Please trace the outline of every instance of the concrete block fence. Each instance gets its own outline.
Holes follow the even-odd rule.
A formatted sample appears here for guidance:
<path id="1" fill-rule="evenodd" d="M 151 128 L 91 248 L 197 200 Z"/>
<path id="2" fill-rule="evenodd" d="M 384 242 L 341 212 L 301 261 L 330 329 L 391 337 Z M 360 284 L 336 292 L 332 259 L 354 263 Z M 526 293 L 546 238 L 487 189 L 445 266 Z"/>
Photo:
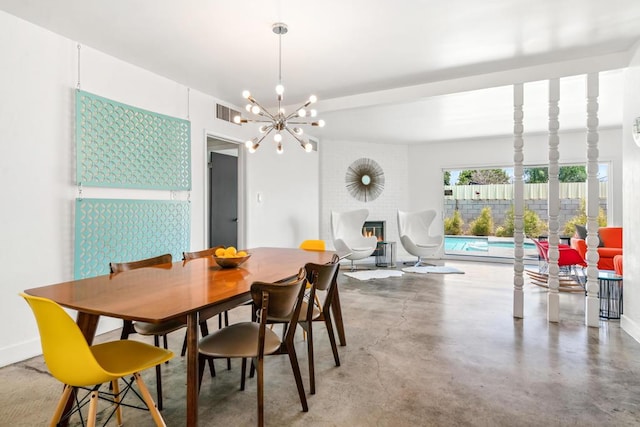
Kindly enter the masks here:
<path id="1" fill-rule="evenodd" d="M 474 200 L 458 200 L 446 199 L 444 205 L 444 217 L 447 218 L 451 217 L 456 209 L 458 209 L 464 221 L 465 226 L 465 230 L 469 223 L 478 217 L 484 207 L 490 207 L 495 226 L 497 227 L 503 224 L 507 212 L 512 207 L 512 200 L 486 200 L 482 199 Z M 565 223 L 574 217 L 579 214 L 580 204 L 580 199 L 562 199 L 559 217 L 560 231 L 564 228 Z M 525 206 L 538 214 L 541 220 L 548 221 L 548 205 L 547 200 L 525 200 Z M 607 199 L 600 199 L 600 205 L 606 215 L 607 207 Z"/>

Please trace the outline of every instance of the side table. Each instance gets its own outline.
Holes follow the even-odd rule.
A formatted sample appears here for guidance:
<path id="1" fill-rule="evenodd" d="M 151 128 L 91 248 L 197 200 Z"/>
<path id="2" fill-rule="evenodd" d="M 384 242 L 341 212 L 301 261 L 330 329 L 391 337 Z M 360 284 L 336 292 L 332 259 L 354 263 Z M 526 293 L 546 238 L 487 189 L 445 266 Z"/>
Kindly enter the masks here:
<path id="1" fill-rule="evenodd" d="M 396 242 L 388 241 L 379 241 L 378 244 L 378 248 L 376 256 L 376 267 L 396 267 Z"/>
<path id="2" fill-rule="evenodd" d="M 623 277 L 612 271 L 603 270 L 598 272 L 600 309 L 599 314 L 600 318 L 607 319 L 620 319 L 620 317 L 623 312 Z"/>

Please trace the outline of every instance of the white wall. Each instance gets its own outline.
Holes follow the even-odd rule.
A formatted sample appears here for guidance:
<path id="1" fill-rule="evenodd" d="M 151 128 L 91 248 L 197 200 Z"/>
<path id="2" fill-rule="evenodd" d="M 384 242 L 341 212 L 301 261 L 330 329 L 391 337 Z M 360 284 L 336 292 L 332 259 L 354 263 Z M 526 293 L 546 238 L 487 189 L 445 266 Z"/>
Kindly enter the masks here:
<path id="1" fill-rule="evenodd" d="M 629 67 L 626 72 L 625 87 L 625 98 L 623 124 L 623 150 L 624 158 L 623 177 L 625 194 L 623 216 L 624 225 L 623 234 L 623 246 L 624 288 L 623 292 L 624 306 L 624 313 L 621 319 L 621 327 L 638 341 L 640 341 L 640 244 L 638 237 L 640 233 L 640 222 L 637 217 L 640 210 L 640 200 L 637 189 L 640 188 L 640 147 L 633 142 L 631 126 L 634 119 L 640 116 L 640 44 L 635 47 L 635 53 Z"/>
<path id="2" fill-rule="evenodd" d="M 0 336 L 0 366 L 40 354 L 40 347 L 36 325 L 28 306 L 17 294 L 26 289 L 73 279 L 74 198 L 79 194 L 75 182 L 74 96 L 77 79 L 77 46 L 74 42 L 0 11 L 0 51 L 3 55 L 0 78 L 0 178 L 3 184 L 3 207 L 0 211 L 0 322 L 5 325 Z M 192 204 L 191 245 L 192 250 L 205 248 L 205 219 L 206 143 L 205 132 L 238 140 L 247 139 L 255 130 L 215 120 L 215 97 L 191 90 L 189 97 L 187 87 L 82 45 L 81 52 L 81 89 L 140 108 L 185 119 L 189 116 L 192 126 L 192 191 L 174 194 L 179 199 L 189 198 Z M 246 185 L 250 192 L 265 191 L 265 203 L 259 206 L 249 194 L 245 208 L 246 222 L 251 225 L 246 242 L 247 248 L 262 245 L 297 246 L 306 228 L 317 234 L 318 213 L 317 153 L 303 158 L 297 155 L 304 152 L 293 144 L 281 158 L 272 158 L 267 146 L 246 161 Z M 89 188 L 83 187 L 83 197 L 171 199 L 172 192 Z M 101 319 L 99 332 L 119 326 L 121 322 L 114 319 Z M 293 198 L 281 198 L 271 193 L 297 196 Z"/>
<path id="3" fill-rule="evenodd" d="M 318 239 L 319 197 L 318 177 L 319 171 L 319 152 L 308 153 L 301 149 L 298 144 L 290 141 L 290 144 L 284 144 L 284 154 L 277 154 L 274 142 L 263 142 L 256 152 L 247 156 L 247 173 L 248 183 L 246 204 L 252 208 L 252 214 L 247 224 L 247 236 L 251 247 L 267 246 L 274 247 L 297 247 L 304 239 Z"/>

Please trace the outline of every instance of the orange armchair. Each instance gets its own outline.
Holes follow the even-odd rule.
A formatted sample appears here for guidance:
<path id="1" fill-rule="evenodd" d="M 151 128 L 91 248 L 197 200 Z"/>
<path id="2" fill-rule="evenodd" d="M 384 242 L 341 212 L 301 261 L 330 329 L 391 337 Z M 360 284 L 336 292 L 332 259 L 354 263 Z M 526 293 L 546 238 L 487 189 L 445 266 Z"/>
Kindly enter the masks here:
<path id="1" fill-rule="evenodd" d="M 622 255 L 622 227 L 601 227 L 598 232 L 600 239 L 600 246 L 597 248 L 599 256 L 598 267 L 599 270 L 614 270 L 614 257 L 618 255 Z M 587 250 L 586 241 L 576 236 L 571 239 L 571 247 L 577 250 L 580 255 L 585 259 Z"/>

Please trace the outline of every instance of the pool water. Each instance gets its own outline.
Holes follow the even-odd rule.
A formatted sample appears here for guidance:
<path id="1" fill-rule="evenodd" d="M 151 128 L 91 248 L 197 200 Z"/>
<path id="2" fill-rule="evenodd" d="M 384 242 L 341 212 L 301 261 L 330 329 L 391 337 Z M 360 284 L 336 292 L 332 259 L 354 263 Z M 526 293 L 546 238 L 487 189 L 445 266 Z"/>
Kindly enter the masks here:
<path id="1" fill-rule="evenodd" d="M 445 252 L 463 252 L 467 251 L 474 252 L 489 252 L 490 249 L 514 249 L 514 242 L 509 240 L 503 241 L 490 239 L 486 237 L 458 236 L 445 236 Z M 536 246 L 532 243 L 525 242 L 524 247 L 525 251 L 531 250 L 536 251 Z"/>

